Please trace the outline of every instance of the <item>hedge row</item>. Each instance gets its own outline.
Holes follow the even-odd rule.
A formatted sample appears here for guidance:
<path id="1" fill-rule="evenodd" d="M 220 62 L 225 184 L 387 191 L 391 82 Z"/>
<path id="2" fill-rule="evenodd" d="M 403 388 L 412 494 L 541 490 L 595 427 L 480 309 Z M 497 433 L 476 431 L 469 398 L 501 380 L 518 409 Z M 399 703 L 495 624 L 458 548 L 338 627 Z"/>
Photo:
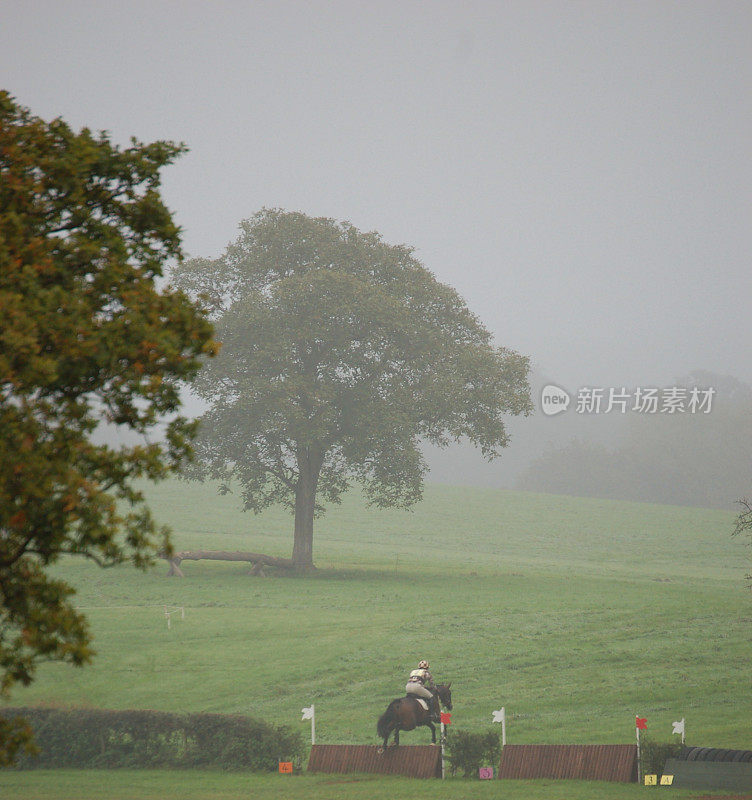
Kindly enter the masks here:
<path id="1" fill-rule="evenodd" d="M 302 756 L 304 747 L 301 734 L 285 726 L 275 726 L 245 716 L 213 714 L 178 714 L 154 711 L 123 711 L 76 709 L 7 708 L 0 710 L 0 716 L 7 718 L 22 717 L 32 726 L 39 755 L 34 757 L 25 756 L 19 759 L 20 769 L 65 767 L 78 768 L 162 767 L 211 767 L 231 770 L 272 771 L 277 769 L 279 760 L 291 761 Z"/>

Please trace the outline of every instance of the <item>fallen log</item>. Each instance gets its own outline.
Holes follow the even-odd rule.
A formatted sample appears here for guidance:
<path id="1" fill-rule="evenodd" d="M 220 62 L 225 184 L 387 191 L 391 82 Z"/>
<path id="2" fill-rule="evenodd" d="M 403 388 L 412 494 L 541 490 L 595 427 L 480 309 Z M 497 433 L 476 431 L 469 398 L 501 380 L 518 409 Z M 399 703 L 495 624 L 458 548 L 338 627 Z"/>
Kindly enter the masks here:
<path id="1" fill-rule="evenodd" d="M 252 567 L 251 574 L 263 576 L 265 574 L 263 570 L 264 566 L 276 567 L 286 569 L 293 569 L 294 565 L 291 559 L 282 558 L 256 553 L 232 551 L 217 551 L 199 550 L 195 551 L 182 551 L 176 552 L 171 555 L 161 554 L 161 557 L 168 561 L 170 566 L 167 576 L 185 577 L 180 567 L 181 562 L 185 560 L 208 560 L 248 562 Z"/>

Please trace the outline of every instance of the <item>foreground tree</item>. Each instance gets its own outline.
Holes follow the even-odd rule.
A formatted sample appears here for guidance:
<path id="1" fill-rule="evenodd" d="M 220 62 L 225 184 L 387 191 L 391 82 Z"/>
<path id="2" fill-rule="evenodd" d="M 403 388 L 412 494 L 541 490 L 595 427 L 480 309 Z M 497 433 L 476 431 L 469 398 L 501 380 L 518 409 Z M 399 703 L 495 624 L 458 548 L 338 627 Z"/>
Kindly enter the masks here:
<path id="1" fill-rule="evenodd" d="M 196 462 L 186 475 L 193 478 L 218 477 L 226 488 L 233 478 L 241 485 L 245 508 L 258 512 L 273 503 L 285 503 L 295 514 L 292 560 L 299 570 L 313 567 L 313 522 L 321 499 L 336 502 L 353 478 L 363 484 L 369 501 L 379 506 L 409 506 L 420 498 L 425 465 L 418 445 L 423 438 L 441 446 L 465 436 L 489 458 L 496 457 L 507 443 L 503 414 L 529 414 L 528 359 L 491 343 L 491 336 L 453 289 L 438 282 L 414 257 L 409 247 L 387 245 L 377 233 L 362 233 L 349 224 L 277 210 L 264 210 L 241 224 L 242 234 L 219 260 L 196 259 L 184 262 L 173 274 L 175 285 L 200 296 L 215 319 L 222 352 L 195 380 L 194 390 L 212 406 L 202 418 Z"/>
<path id="2" fill-rule="evenodd" d="M 196 425 L 175 414 L 180 405 L 179 386 L 196 374 L 204 354 L 213 351 L 211 324 L 182 292 L 157 287 L 165 259 L 180 257 L 179 232 L 159 196 L 159 171 L 184 149 L 167 141 L 116 148 L 105 134 L 75 133 L 60 119 L 46 124 L 4 92 L 0 93 L 0 696 L 6 696 L 14 683 L 30 684 L 38 661 L 52 659 L 81 665 L 91 657 L 86 620 L 71 604 L 72 587 L 48 575 L 48 568 L 64 554 L 81 555 L 105 566 L 130 561 L 143 568 L 158 550 L 169 546 L 132 483 L 137 478 L 161 479 L 188 455 Z M 161 442 L 117 447 L 94 443 L 92 436 L 102 421 L 142 435 L 152 430 L 171 414 Z M 0 764 L 9 763 L 29 734 L 21 722 L 0 721 Z"/>

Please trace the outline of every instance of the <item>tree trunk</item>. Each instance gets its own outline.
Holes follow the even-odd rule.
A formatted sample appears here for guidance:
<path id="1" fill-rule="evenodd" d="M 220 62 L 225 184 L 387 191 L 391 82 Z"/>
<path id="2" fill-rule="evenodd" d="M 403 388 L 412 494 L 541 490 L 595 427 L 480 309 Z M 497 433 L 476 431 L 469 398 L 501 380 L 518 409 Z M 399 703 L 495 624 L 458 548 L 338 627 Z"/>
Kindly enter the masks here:
<path id="1" fill-rule="evenodd" d="M 295 507 L 294 541 L 292 559 L 294 568 L 299 571 L 311 570 L 315 568 L 313 562 L 313 526 L 315 503 L 318 480 L 323 457 L 311 447 L 300 447 L 297 454 L 298 466 L 298 480 L 296 488 Z"/>

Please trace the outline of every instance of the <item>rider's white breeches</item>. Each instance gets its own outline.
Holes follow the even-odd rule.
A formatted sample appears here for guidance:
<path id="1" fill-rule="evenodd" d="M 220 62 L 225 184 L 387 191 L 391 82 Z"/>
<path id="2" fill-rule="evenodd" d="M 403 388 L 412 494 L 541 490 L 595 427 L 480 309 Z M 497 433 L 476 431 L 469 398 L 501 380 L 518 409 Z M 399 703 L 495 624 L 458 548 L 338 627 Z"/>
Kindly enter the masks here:
<path id="1" fill-rule="evenodd" d="M 408 682 L 406 686 L 406 693 L 415 695 L 425 699 L 431 699 L 433 696 L 431 692 L 423 685 L 417 682 Z"/>

